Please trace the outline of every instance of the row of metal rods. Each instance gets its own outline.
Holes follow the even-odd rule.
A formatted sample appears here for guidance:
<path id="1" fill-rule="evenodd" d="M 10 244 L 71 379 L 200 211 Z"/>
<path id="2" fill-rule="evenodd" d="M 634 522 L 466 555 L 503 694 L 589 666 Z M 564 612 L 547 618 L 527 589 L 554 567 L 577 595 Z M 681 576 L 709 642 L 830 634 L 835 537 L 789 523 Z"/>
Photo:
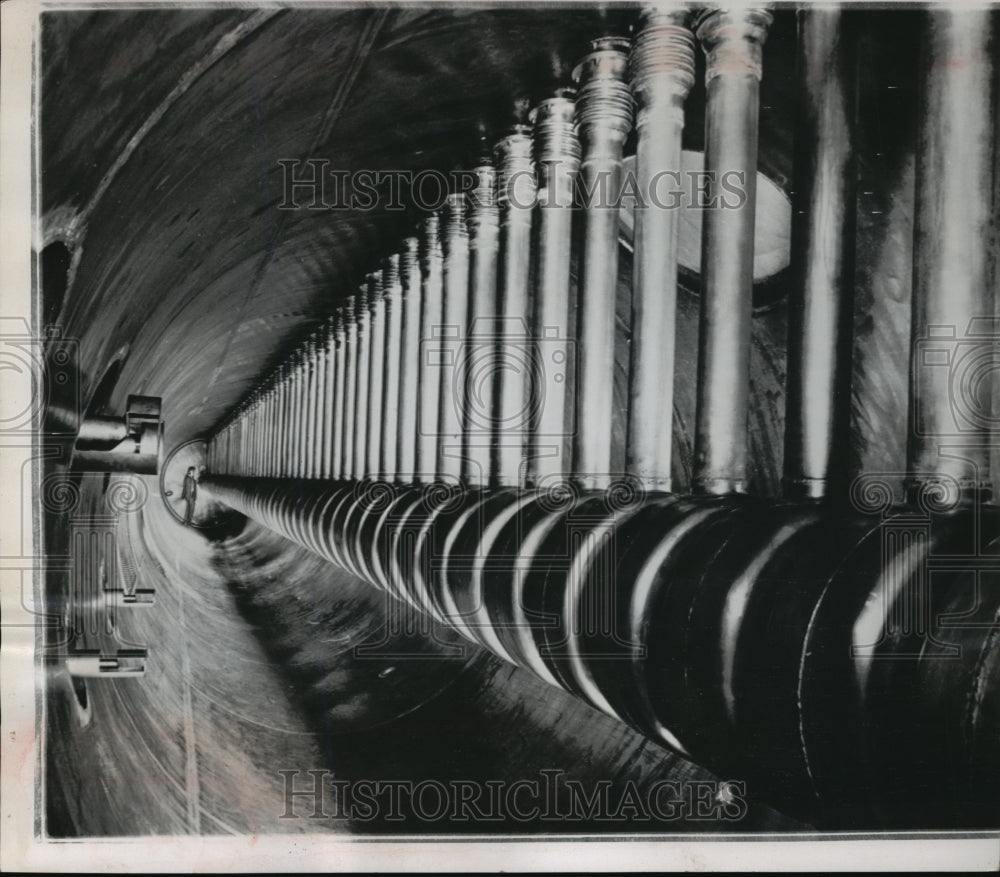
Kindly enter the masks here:
<path id="1" fill-rule="evenodd" d="M 644 11 L 634 40 L 598 39 L 573 73 L 576 91 L 562 90 L 533 109 L 531 127 L 517 126 L 494 147 L 494 162 L 477 167 L 474 190 L 450 195 L 442 212 L 428 215 L 412 236 L 250 397 L 211 442 L 209 466 L 218 474 L 326 479 L 377 478 L 400 483 L 447 480 L 472 486 L 540 486 L 569 477 L 585 488 L 606 488 L 613 479 L 612 440 L 619 221 L 615 199 L 583 204 L 575 335 L 570 339 L 573 190 L 619 192 L 626 138 L 637 128 L 636 185 L 648 193 L 660 176 L 679 169 L 685 100 L 695 80 L 695 40 L 706 53 L 705 167 L 710 197 L 724 174 L 745 181 L 743 205 L 704 211 L 693 490 L 721 494 L 746 491 L 759 85 L 770 13 L 762 8 L 690 10 L 658 6 Z M 834 7 L 798 13 L 802 106 L 797 125 L 810 160 L 797 166 L 794 283 L 791 306 L 784 485 L 789 495 L 819 497 L 827 492 L 835 447 L 843 438 L 844 317 L 849 317 L 854 204 L 853 75 L 839 9 Z M 678 213 L 650 201 L 636 212 L 625 468 L 647 490 L 670 490 L 678 252 Z M 944 55 L 982 36 L 982 16 L 955 29 L 932 28 Z M 969 148 L 970 180 L 989 160 L 980 138 Z M 914 305 L 917 316 L 948 293 L 934 286 Z M 984 303 L 972 294 L 949 314 L 959 321 Z M 968 86 L 989 104 L 987 87 L 977 79 Z M 978 219 L 969 239 L 985 239 Z M 948 406 L 946 397 L 925 404 Z"/>
<path id="2" fill-rule="evenodd" d="M 633 46 L 620 37 L 599 39 L 574 72 L 577 94 L 563 89 L 532 112 L 533 129 L 520 125 L 495 145 L 495 163 L 476 168 L 478 184 L 472 193 L 450 195 L 444 209 L 422 221 L 419 239 L 408 238 L 353 297 L 255 392 L 212 442 L 209 463 L 213 471 L 254 476 L 334 479 L 379 478 L 398 482 L 448 480 L 474 485 L 514 486 L 571 476 L 586 487 L 602 488 L 611 482 L 615 313 L 619 236 L 618 209 L 607 202 L 584 205 L 576 338 L 570 340 L 571 244 L 576 176 L 588 192 L 607 183 L 612 198 L 621 186 L 624 143 L 636 123 L 639 143 L 637 175 L 640 186 L 661 171 L 679 168 L 684 100 L 694 82 L 694 24 L 709 56 L 734 52 L 758 70 L 738 96 L 755 118 L 760 46 L 771 16 L 757 9 L 734 16 L 716 9 L 694 23 L 690 10 L 648 9 Z M 650 488 L 670 487 L 673 362 L 677 265 L 676 210 L 637 210 L 634 310 L 627 470 Z M 708 294 L 749 300 L 752 266 L 739 265 L 726 289 L 709 286 Z M 723 154 L 754 176 L 757 140 L 742 131 L 744 155 Z M 729 114 L 716 114 L 708 145 L 731 141 Z M 752 241 L 752 202 L 735 221 Z M 733 78 L 722 65 L 709 64 L 712 80 Z M 711 422 L 703 436 L 710 450 L 719 442 Z M 722 239 L 710 261 L 718 261 L 730 239 Z M 713 474 L 717 455 L 707 454 Z M 566 396 L 575 382 L 576 399 Z"/>

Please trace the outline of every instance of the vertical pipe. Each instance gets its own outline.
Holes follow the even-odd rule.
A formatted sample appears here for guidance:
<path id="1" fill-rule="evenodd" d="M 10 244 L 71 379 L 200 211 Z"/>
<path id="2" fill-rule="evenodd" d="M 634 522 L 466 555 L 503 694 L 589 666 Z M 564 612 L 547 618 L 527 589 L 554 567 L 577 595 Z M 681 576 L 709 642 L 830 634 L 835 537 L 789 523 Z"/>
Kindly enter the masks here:
<path id="1" fill-rule="evenodd" d="M 465 214 L 465 195 L 460 193 L 452 193 L 447 198 L 443 214 L 442 244 L 443 262 L 443 291 L 442 358 L 440 370 L 437 471 L 440 475 L 457 482 L 463 471 L 463 447 L 462 432 L 464 393 L 460 392 L 462 385 L 457 379 L 459 375 L 458 364 L 466 334 L 468 316 L 469 274 L 469 245 Z"/>
<path id="2" fill-rule="evenodd" d="M 307 479 L 311 477 L 311 469 L 309 460 L 310 444 L 310 434 L 314 412 L 312 397 L 313 387 L 313 347 L 311 339 L 307 339 L 302 348 L 302 406 L 300 444 L 300 457 L 301 477 Z"/>
<path id="3" fill-rule="evenodd" d="M 253 460 L 252 453 L 252 397 L 244 404 L 244 411 L 241 423 L 241 429 L 243 437 L 243 457 L 242 462 L 244 475 L 252 475 L 252 464 Z"/>
<path id="4" fill-rule="evenodd" d="M 256 477 L 260 474 L 259 468 L 261 460 L 261 395 L 259 390 L 254 393 L 252 413 L 253 426 L 252 449 L 252 475 Z"/>
<path id="5" fill-rule="evenodd" d="M 442 321 L 443 292 L 442 287 L 442 255 L 439 234 L 439 217 L 433 213 L 423 221 L 420 256 L 422 279 L 421 318 L 421 341 L 419 361 L 420 386 L 419 437 L 417 447 L 416 472 L 418 481 L 427 484 L 436 479 L 438 417 L 440 384 L 438 359 L 440 354 L 439 334 Z"/>
<path id="6" fill-rule="evenodd" d="M 576 130 L 582 146 L 581 184 L 585 202 L 578 322 L 578 359 L 574 475 L 583 488 L 604 489 L 611 481 L 616 283 L 618 270 L 618 210 L 616 206 L 622 186 L 622 152 L 632 121 L 632 99 L 626 80 L 628 40 L 609 37 L 592 42 L 593 51 L 585 57 L 573 73 L 579 89 L 576 105 Z"/>
<path id="7" fill-rule="evenodd" d="M 772 16 L 763 8 L 735 7 L 731 9 L 710 8 L 699 15 L 696 32 L 706 54 L 706 104 L 705 167 L 710 207 L 705 212 L 702 241 L 702 281 L 697 398 L 694 486 L 700 493 L 721 494 L 745 491 L 751 319 L 759 102 L 759 84 L 762 72 L 762 48 Z M 746 196 L 739 206 L 726 206 L 724 183 L 742 185 Z"/>
<path id="8" fill-rule="evenodd" d="M 279 463 L 280 467 L 279 474 L 285 478 L 290 474 L 289 463 L 289 441 L 290 423 L 289 410 L 290 388 L 290 373 L 289 364 L 287 360 L 281 364 L 281 430 Z"/>
<path id="9" fill-rule="evenodd" d="M 470 486 L 486 487 L 491 480 L 493 398 L 496 316 L 497 273 L 499 246 L 499 212 L 496 200 L 496 168 L 489 163 L 475 169 L 477 184 L 469 194 L 468 205 L 470 307 L 468 323 L 468 341 L 464 348 L 464 360 L 461 372 L 464 376 L 463 481 Z"/>
<path id="10" fill-rule="evenodd" d="M 287 369 L 287 385 L 286 418 L 287 423 L 286 438 L 286 472 L 288 477 L 295 477 L 296 420 L 297 414 L 296 400 L 298 384 L 296 364 L 297 360 L 297 353 L 294 349 L 286 363 Z"/>
<path id="11" fill-rule="evenodd" d="M 331 456 L 330 477 L 335 480 L 344 479 L 343 464 L 343 444 L 344 416 L 346 405 L 346 348 L 343 310 L 339 309 L 333 316 L 332 333 L 334 372 L 332 395 Z"/>
<path id="12" fill-rule="evenodd" d="M 569 337 L 571 248 L 575 181 L 579 171 L 581 151 L 574 127 L 575 104 L 571 90 L 564 90 L 554 97 L 540 103 L 531 113 L 534 130 L 533 150 L 538 181 L 538 204 L 535 215 L 535 312 L 534 327 L 538 381 L 534 389 L 536 415 L 533 421 L 528 463 L 530 479 L 536 483 L 570 473 L 569 450 L 566 440 L 570 424 L 566 422 L 570 406 L 567 391 L 570 385 L 567 372 L 575 358 Z"/>
<path id="13" fill-rule="evenodd" d="M 347 481 L 356 478 L 354 447 L 357 387 L 358 342 L 354 300 L 347 298 L 342 307 L 345 336 L 345 375 L 343 427 L 341 465 L 341 477 Z"/>
<path id="14" fill-rule="evenodd" d="M 316 427 L 318 420 L 318 347 L 314 336 L 310 336 L 306 344 L 305 352 L 306 386 L 305 436 L 303 445 L 305 477 L 311 479 L 316 477 L 314 456 L 316 449 Z"/>
<path id="15" fill-rule="evenodd" d="M 908 438 L 908 489 L 913 494 L 930 485 L 958 484 L 961 501 L 970 502 L 980 490 L 987 496 L 991 489 L 989 465 L 992 384 L 997 376 L 996 293 L 990 274 L 993 210 L 989 181 L 993 178 L 997 103 L 994 60 L 995 13 L 990 9 L 934 8 L 925 14 L 922 114 L 917 152 L 910 392 L 911 428 Z"/>
<path id="16" fill-rule="evenodd" d="M 398 438 L 397 443 L 397 465 L 399 480 L 404 483 L 413 482 L 416 474 L 417 447 L 419 439 L 418 417 L 420 398 L 421 278 L 419 262 L 419 243 L 416 237 L 408 237 L 403 242 L 403 248 L 400 259 L 400 277 L 402 310 L 401 321 L 401 366 L 400 373 Z"/>
<path id="17" fill-rule="evenodd" d="M 496 399 L 493 476 L 500 486 L 518 486 L 522 478 L 521 470 L 526 450 L 527 428 L 530 424 L 529 394 L 531 365 L 530 361 L 528 316 L 531 257 L 531 226 L 536 190 L 532 157 L 532 143 L 528 126 L 518 125 L 511 134 L 499 141 L 495 149 L 498 172 L 497 196 L 501 215 L 498 279 L 499 317 L 497 324 Z"/>
<path id="18" fill-rule="evenodd" d="M 258 407 L 258 450 L 257 477 L 265 477 L 268 462 L 269 416 L 269 390 L 266 380 L 261 385 Z"/>
<path id="19" fill-rule="evenodd" d="M 270 477 L 279 477 L 280 473 L 280 443 L 281 413 L 281 380 L 282 372 L 280 366 L 275 372 L 273 379 L 272 394 L 272 421 L 271 454 L 269 473 Z"/>
<path id="20" fill-rule="evenodd" d="M 295 351 L 294 368 L 295 391 L 292 411 L 293 421 L 293 478 L 304 478 L 303 453 L 305 402 L 305 381 L 304 366 L 305 362 L 303 349 L 299 348 Z"/>
<path id="21" fill-rule="evenodd" d="M 266 424 L 264 476 L 269 477 L 274 476 L 273 468 L 275 460 L 274 446 L 275 396 L 274 375 L 269 378 L 269 384 L 266 396 Z"/>
<path id="22" fill-rule="evenodd" d="M 305 478 L 305 458 L 304 454 L 305 438 L 305 423 L 307 415 L 307 400 L 308 376 L 305 347 L 301 346 L 296 353 L 295 369 L 296 379 L 296 394 L 294 414 L 295 426 L 295 478 Z"/>
<path id="23" fill-rule="evenodd" d="M 245 404 L 244 413 L 242 421 L 242 429 L 244 438 L 243 453 L 243 459 L 244 475 L 253 476 L 253 394 Z"/>
<path id="24" fill-rule="evenodd" d="M 335 353 L 333 339 L 333 316 L 326 318 L 321 331 L 323 358 L 323 393 L 321 397 L 320 409 L 322 413 L 319 464 L 319 477 L 326 481 L 333 477 L 333 408 L 334 392 L 333 383 L 336 378 L 335 367 Z"/>
<path id="25" fill-rule="evenodd" d="M 370 341 L 371 313 L 369 309 L 366 286 L 361 286 L 355 300 L 355 313 L 357 332 L 357 363 L 355 379 L 354 458 L 354 478 L 360 480 L 367 476 L 367 442 L 369 415 L 370 387 L 369 367 L 370 363 Z"/>
<path id="26" fill-rule="evenodd" d="M 802 10 L 798 12 L 798 81 L 793 228 L 793 281 L 789 298 L 788 362 L 784 458 L 784 492 L 790 498 L 821 498 L 827 493 L 835 447 L 847 443 L 846 401 L 849 359 L 841 354 L 849 327 L 852 297 L 855 203 L 854 119 L 855 73 L 839 7 Z"/>
<path id="27" fill-rule="evenodd" d="M 402 331 L 402 307 L 399 271 L 400 257 L 397 253 L 388 256 L 383 267 L 383 292 L 386 310 L 386 327 L 383 404 L 383 416 L 381 434 L 380 470 L 384 479 L 392 481 L 397 480 L 397 443 L 399 428 L 401 341 Z"/>
<path id="28" fill-rule="evenodd" d="M 636 188 L 642 198 L 635 208 L 635 218 L 628 423 L 626 447 L 626 471 L 637 478 L 646 490 L 671 490 L 671 470 L 678 255 L 678 211 L 663 204 L 656 191 L 657 181 L 672 174 L 676 180 L 681 172 L 681 151 L 685 100 L 695 80 L 694 37 L 688 27 L 691 12 L 680 6 L 674 9 L 653 6 L 645 10 L 630 60 L 632 92 L 636 102 L 637 155 L 636 160 Z"/>
<path id="29" fill-rule="evenodd" d="M 369 477 L 381 477 L 380 465 L 384 396 L 385 337 L 386 331 L 386 308 L 383 293 L 383 281 L 382 270 L 368 274 L 368 299 L 371 316 L 370 330 L 369 387 L 367 441 L 367 473 Z"/>
<path id="30" fill-rule="evenodd" d="M 315 433 L 316 442 L 313 459 L 314 475 L 317 479 L 325 478 L 324 462 L 329 418 L 329 408 L 327 402 L 328 352 L 325 322 L 323 327 L 317 330 L 317 409 Z"/>

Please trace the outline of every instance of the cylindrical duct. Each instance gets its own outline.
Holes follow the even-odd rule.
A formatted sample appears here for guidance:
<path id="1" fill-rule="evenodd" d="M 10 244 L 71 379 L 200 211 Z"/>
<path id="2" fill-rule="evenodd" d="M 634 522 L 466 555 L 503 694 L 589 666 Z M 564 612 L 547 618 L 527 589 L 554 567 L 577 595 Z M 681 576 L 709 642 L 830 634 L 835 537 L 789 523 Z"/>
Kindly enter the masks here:
<path id="1" fill-rule="evenodd" d="M 994 12 L 983 9 L 934 9 L 926 14 L 921 125 L 917 152 L 910 392 L 911 425 L 908 444 L 908 489 L 915 495 L 929 486 L 961 493 L 968 502 L 977 491 L 990 492 L 989 455 L 993 382 L 1000 371 L 1000 354 L 997 347 L 996 291 L 990 276 L 991 224 L 995 219 L 988 184 L 994 172 L 996 107 L 992 33 Z"/>
<path id="2" fill-rule="evenodd" d="M 369 387 L 366 465 L 366 474 L 371 477 L 380 477 L 381 450 L 385 358 L 386 310 L 383 294 L 382 271 L 377 271 L 368 275 L 368 301 L 371 314 L 370 332 Z"/>
<path id="3" fill-rule="evenodd" d="M 467 333 L 469 282 L 469 242 L 465 216 L 465 195 L 460 193 L 452 193 L 447 198 L 443 216 L 442 246 L 443 256 L 443 322 L 441 328 L 441 355 L 439 367 L 439 405 L 437 470 L 439 475 L 456 484 L 462 475 L 464 387 L 459 378 L 459 360 Z"/>
<path id="4" fill-rule="evenodd" d="M 702 280 L 694 473 L 695 490 L 715 494 L 746 491 L 747 428 L 759 109 L 759 83 L 762 72 L 762 48 L 772 16 L 763 8 L 735 7 L 731 9 L 709 8 L 698 17 L 697 33 L 706 54 L 706 104 L 705 167 L 708 203 L 705 213 L 702 238 Z M 743 191 L 744 198 L 732 196 L 733 187 Z"/>
<path id="5" fill-rule="evenodd" d="M 533 147 L 538 185 L 538 204 L 535 214 L 535 252 L 534 289 L 536 383 L 533 388 L 533 419 L 528 463 L 530 480 L 537 485 L 549 478 L 566 475 L 570 469 L 567 436 L 571 434 L 569 388 L 569 372 L 575 359 L 574 346 L 570 338 L 570 274 L 575 181 L 580 167 L 580 146 L 574 127 L 575 104 L 570 89 L 538 104 L 531 114 L 534 137 Z"/>
<path id="6" fill-rule="evenodd" d="M 827 494 L 835 448 L 846 443 L 849 357 L 843 355 L 852 305 L 856 175 L 853 143 L 856 77 L 852 47 L 847 44 L 839 7 L 807 9 L 799 12 L 799 102 L 797 115 L 793 225 L 793 281 L 789 298 L 788 360 L 784 462 L 784 491 L 790 497 L 820 498 Z"/>
<path id="7" fill-rule="evenodd" d="M 664 204 L 657 192 L 657 183 L 666 177 L 679 178 L 685 100 L 695 80 L 694 37 L 688 27 L 690 12 L 683 5 L 673 9 L 652 6 L 643 13 L 641 28 L 635 40 L 630 61 L 632 92 L 636 102 L 637 155 L 636 160 L 636 190 L 640 193 L 635 212 L 632 312 L 632 335 L 626 459 L 626 470 L 648 490 L 671 490 L 671 469 L 678 254 L 678 210 Z"/>
<path id="8" fill-rule="evenodd" d="M 530 420 L 529 401 L 530 360 L 528 314 L 528 294 L 531 259 L 531 225 L 535 196 L 535 184 L 532 157 L 532 143 L 527 126 L 517 125 L 511 134 L 499 141 L 495 148 L 498 171 L 498 199 L 501 221 L 498 285 L 497 358 L 495 363 L 496 385 L 496 413 L 493 446 L 493 477 L 501 486 L 517 486 L 521 480 L 527 430 Z"/>
<path id="9" fill-rule="evenodd" d="M 470 311 L 468 322 L 468 340 L 464 348 L 463 374 L 465 386 L 464 407 L 463 480 L 471 486 L 487 486 L 492 476 L 491 441 L 493 433 L 494 369 L 496 350 L 497 277 L 499 246 L 499 211 L 496 199 L 496 168 L 485 164 L 475 169 L 477 183 L 468 197 Z"/>
<path id="10" fill-rule="evenodd" d="M 419 261 L 419 243 L 416 237 L 409 237 L 404 240 L 400 261 L 400 274 L 402 314 L 401 358 L 397 447 L 397 465 L 399 482 L 408 483 L 415 480 L 417 451 L 419 436 L 418 422 L 420 382 L 421 280 Z"/>
<path id="11" fill-rule="evenodd" d="M 437 477 L 437 439 L 440 385 L 440 334 L 443 316 L 443 296 L 442 253 L 440 241 L 440 223 L 438 215 L 430 214 L 422 223 L 420 258 L 422 281 L 419 365 L 420 396 L 416 469 L 417 480 L 422 483 L 432 483 Z"/>
<path id="12" fill-rule="evenodd" d="M 385 261 L 383 268 L 383 293 L 386 311 L 386 327 L 384 365 L 383 408 L 381 439 L 380 471 L 384 480 L 395 481 L 397 474 L 397 434 L 399 430 L 399 406 L 402 318 L 402 307 L 399 268 L 400 256 L 392 253 Z"/>
<path id="13" fill-rule="evenodd" d="M 956 816 L 941 805 L 977 806 L 976 824 L 996 824 L 996 802 L 982 791 L 997 780 L 996 738 L 1000 642 L 989 633 L 1000 605 L 1000 592 L 981 586 L 979 574 L 950 565 L 934 570 L 935 588 L 926 589 L 927 564 L 959 550 L 973 525 L 990 534 L 983 547 L 991 557 L 999 550 L 997 510 L 960 510 L 950 516 L 884 515 L 864 501 L 865 513 L 812 503 L 652 494 L 626 499 L 615 491 L 545 508 L 543 533 L 509 510 L 513 507 L 540 523 L 530 510 L 537 493 L 506 490 L 456 492 L 446 508 L 408 492 L 374 516 L 371 492 L 358 493 L 353 485 L 319 485 L 307 491 L 293 481 L 211 477 L 204 487 L 215 499 L 450 625 L 475 642 L 627 723 L 657 742 L 723 775 L 744 777 L 754 793 L 814 824 L 842 828 L 921 811 L 936 824 Z M 610 515 L 613 523 L 605 538 L 567 553 L 583 529 Z M 525 614 L 513 625 L 510 609 L 541 588 L 545 612 Z M 926 600 L 927 630 L 908 626 L 915 599 Z M 948 624 L 957 612 L 969 624 Z M 468 573 L 459 572 L 471 557 L 477 559 Z M 941 782 L 927 784 L 927 769 Z M 441 574 L 427 570 L 432 557 Z"/>
<path id="14" fill-rule="evenodd" d="M 584 224 L 582 244 L 578 320 L 578 371 L 576 379 L 576 423 L 573 466 L 575 478 L 583 488 L 602 489 L 610 485 L 612 469 L 612 439 L 616 286 L 618 270 L 618 202 L 622 184 L 622 154 L 625 141 L 631 129 L 633 102 L 626 80 L 629 42 L 624 38 L 608 37 L 592 42 L 592 50 L 574 70 L 574 80 L 580 85 L 576 103 L 576 129 L 582 145 L 581 188 L 584 204 Z"/>

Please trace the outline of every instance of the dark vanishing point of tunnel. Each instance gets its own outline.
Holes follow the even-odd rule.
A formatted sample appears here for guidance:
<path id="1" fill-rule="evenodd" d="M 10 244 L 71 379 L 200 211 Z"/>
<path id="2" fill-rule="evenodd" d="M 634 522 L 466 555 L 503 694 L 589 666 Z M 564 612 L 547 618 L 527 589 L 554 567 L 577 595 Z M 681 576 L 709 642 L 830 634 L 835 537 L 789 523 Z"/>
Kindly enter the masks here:
<path id="1" fill-rule="evenodd" d="M 995 61 L 987 51 L 956 65 L 956 52 L 991 45 L 996 12 L 858 8 L 746 10 L 404 5 L 51 9 L 41 12 L 39 297 L 48 390 L 39 508 L 45 544 L 44 833 L 59 838 L 176 834 L 646 834 L 994 828 L 1000 816 L 1000 601 L 996 505 L 997 449 Z M 649 177 L 654 169 L 676 172 L 690 204 L 666 210 L 631 195 L 594 208 L 574 185 Z M 363 174 L 426 180 L 368 200 Z M 518 206 L 516 196 L 562 195 L 567 204 Z M 440 204 L 420 202 L 443 179 Z M 721 192 L 733 205 L 697 203 Z"/>

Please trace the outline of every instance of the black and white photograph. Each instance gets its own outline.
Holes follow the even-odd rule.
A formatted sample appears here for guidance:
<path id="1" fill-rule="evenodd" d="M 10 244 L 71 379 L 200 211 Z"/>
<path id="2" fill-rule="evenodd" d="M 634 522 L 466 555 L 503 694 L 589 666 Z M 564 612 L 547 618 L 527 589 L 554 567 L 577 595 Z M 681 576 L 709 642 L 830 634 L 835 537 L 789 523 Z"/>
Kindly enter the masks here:
<path id="1" fill-rule="evenodd" d="M 788 3 L 301 0 L 9 0 L 0 7 L 0 596 L 2 600 L 2 863 L 5 870 L 52 871 L 997 870 L 1000 856 L 1000 4 Z"/>

